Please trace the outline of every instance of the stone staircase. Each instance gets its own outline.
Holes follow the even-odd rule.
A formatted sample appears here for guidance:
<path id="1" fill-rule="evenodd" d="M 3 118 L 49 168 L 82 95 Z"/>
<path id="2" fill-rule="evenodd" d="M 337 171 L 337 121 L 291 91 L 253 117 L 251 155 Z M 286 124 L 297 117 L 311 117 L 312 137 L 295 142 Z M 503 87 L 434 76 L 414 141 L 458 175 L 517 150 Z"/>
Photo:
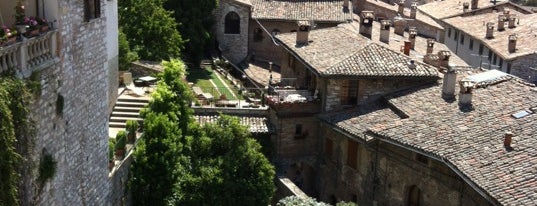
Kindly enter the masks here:
<path id="1" fill-rule="evenodd" d="M 121 95 L 117 100 L 112 113 L 109 120 L 109 128 L 125 129 L 127 120 L 136 120 L 140 122 L 144 120 L 139 116 L 139 114 L 141 109 L 145 107 L 149 102 L 150 99 L 147 97 L 133 97 L 126 95 Z"/>

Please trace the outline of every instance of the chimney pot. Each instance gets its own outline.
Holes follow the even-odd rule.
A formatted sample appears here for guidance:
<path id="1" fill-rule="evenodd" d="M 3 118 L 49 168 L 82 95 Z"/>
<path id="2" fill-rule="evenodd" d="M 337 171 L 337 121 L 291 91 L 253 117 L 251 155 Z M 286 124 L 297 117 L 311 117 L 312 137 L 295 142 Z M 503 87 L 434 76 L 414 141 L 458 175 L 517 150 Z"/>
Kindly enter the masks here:
<path id="1" fill-rule="evenodd" d="M 411 42 L 409 41 L 404 41 L 404 54 L 408 56 L 410 53 L 411 46 Z"/>
<path id="2" fill-rule="evenodd" d="M 510 53 L 514 53 L 516 50 L 517 36 L 516 34 L 512 34 L 508 36 L 508 49 Z"/>
<path id="3" fill-rule="evenodd" d="M 494 24 L 495 23 L 489 22 L 486 25 L 486 38 L 489 39 L 493 38 Z"/>
<path id="4" fill-rule="evenodd" d="M 297 22 L 298 26 L 296 44 L 299 45 L 308 45 L 309 39 L 308 39 L 310 28 L 311 28 L 310 21 L 306 20 L 300 20 Z"/>
<path id="5" fill-rule="evenodd" d="M 468 81 L 461 81 L 459 82 L 460 86 L 459 103 L 459 105 L 464 106 L 471 106 L 472 104 L 472 92 L 474 85 L 472 82 Z"/>
<path id="6" fill-rule="evenodd" d="M 439 62 L 438 64 L 440 67 L 449 68 L 449 61 L 451 54 L 451 52 L 446 50 L 443 50 L 438 52 Z"/>
<path id="7" fill-rule="evenodd" d="M 411 4 L 410 11 L 410 18 L 412 19 L 416 19 L 417 8 L 417 4 L 418 3 L 414 2 Z"/>
<path id="8" fill-rule="evenodd" d="M 457 74 L 454 68 L 450 67 L 449 66 L 445 74 L 444 75 L 442 89 L 442 98 L 444 98 L 446 100 L 451 100 L 455 99 L 455 86 L 456 82 Z"/>
<path id="9" fill-rule="evenodd" d="M 510 9 L 508 8 L 504 8 L 503 13 L 503 14 L 507 20 L 510 16 Z"/>
<path id="10" fill-rule="evenodd" d="M 508 19 L 508 28 L 514 28 L 516 27 L 515 23 L 516 19 L 516 15 L 510 15 Z"/>
<path id="11" fill-rule="evenodd" d="M 403 15 L 404 13 L 404 9 L 405 1 L 403 0 L 399 0 L 397 4 L 398 4 L 398 14 Z"/>
<path id="12" fill-rule="evenodd" d="M 469 3 L 468 2 L 464 2 L 463 5 L 463 12 L 468 12 L 469 10 Z"/>
<path id="13" fill-rule="evenodd" d="M 504 137 L 504 146 L 507 148 L 511 148 L 512 140 L 513 136 L 514 136 L 512 132 L 508 131 L 506 131 Z"/>
<path id="14" fill-rule="evenodd" d="M 409 30 L 409 38 L 408 36 L 410 43 L 411 41 L 411 49 L 414 49 L 415 45 L 416 35 L 417 37 L 418 32 L 416 28 L 417 27 L 410 27 Z"/>
<path id="15" fill-rule="evenodd" d="M 372 32 L 372 26 L 374 18 L 374 12 L 372 11 L 362 11 L 360 16 L 361 20 L 360 28 L 359 29 L 360 34 L 361 34 L 369 38 L 371 38 Z"/>
<path id="16" fill-rule="evenodd" d="M 426 54 L 432 54 L 433 52 L 434 47 L 435 39 L 427 39 L 427 49 Z"/>
<path id="17" fill-rule="evenodd" d="M 382 20 L 381 23 L 380 33 L 379 40 L 382 42 L 389 43 L 389 39 L 390 27 L 391 23 L 390 20 Z"/>
<path id="18" fill-rule="evenodd" d="M 349 7 L 349 0 L 344 0 L 344 1 L 343 5 L 344 9 L 348 9 Z"/>
<path id="19" fill-rule="evenodd" d="M 505 28 L 504 29 L 506 19 L 504 15 L 503 14 L 499 14 L 501 15 L 498 15 L 498 26 L 497 30 L 499 31 L 503 31 Z"/>
<path id="20" fill-rule="evenodd" d="M 474 10 L 478 8 L 478 0 L 471 0 L 471 9 Z"/>

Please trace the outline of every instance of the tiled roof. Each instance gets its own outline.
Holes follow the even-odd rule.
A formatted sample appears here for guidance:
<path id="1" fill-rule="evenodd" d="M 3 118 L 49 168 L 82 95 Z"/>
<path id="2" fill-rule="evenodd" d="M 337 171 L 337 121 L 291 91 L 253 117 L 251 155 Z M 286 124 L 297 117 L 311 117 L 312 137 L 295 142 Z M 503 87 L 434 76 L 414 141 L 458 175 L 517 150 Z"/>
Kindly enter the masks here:
<path id="1" fill-rule="evenodd" d="M 413 69 L 408 65 L 411 58 L 399 52 L 394 51 L 376 43 L 372 43 L 353 54 L 348 58 L 330 68 L 324 72 L 325 75 L 364 76 L 362 77 L 377 76 L 404 77 L 437 77 L 438 73 L 436 68 L 430 65 L 416 61 Z"/>
<path id="2" fill-rule="evenodd" d="M 436 1 L 418 6 L 418 10 L 431 17 L 437 20 L 456 15 L 463 13 L 463 3 L 466 1 L 454 0 L 442 0 L 440 1 Z M 485 7 L 494 5 L 492 1 L 484 0 L 478 0 L 478 9 Z M 495 4 L 503 4 L 502 0 L 497 0 Z M 471 3 L 470 1 L 465 2 Z M 503 1 L 506 2 L 508 1 Z"/>
<path id="3" fill-rule="evenodd" d="M 373 28 L 372 40 L 358 34 L 359 26 L 358 22 L 339 24 L 338 26 L 324 29 L 312 30 L 309 35 L 309 43 L 305 46 L 296 46 L 296 33 L 279 34 L 275 37 L 290 50 L 301 58 L 311 68 L 321 75 L 358 75 L 381 76 L 429 76 L 432 68 L 421 63 L 417 63 L 419 70 L 393 70 L 395 65 L 401 65 L 405 64 L 405 68 L 409 68 L 406 64 L 412 59 L 417 61 L 422 61 L 426 51 L 426 39 L 421 37 L 416 37 L 416 43 L 415 50 L 411 50 L 408 57 L 398 52 L 404 41 L 408 39 L 408 35 L 406 32 L 404 37 L 393 33 L 393 27 L 390 33 L 390 40 L 389 44 L 379 42 L 380 23 L 374 21 Z M 468 65 L 465 62 L 453 54 L 449 61 L 463 68 Z M 391 70 L 378 70 L 372 71 L 365 66 L 370 66 L 377 63 L 381 64 L 373 68 L 389 67 L 393 69 Z M 440 50 L 449 50 L 446 46 L 440 43 L 435 43 L 434 47 L 436 52 Z M 368 65 L 357 62 L 351 62 L 354 58 L 362 58 Z M 373 58 L 388 58 L 396 60 L 396 62 L 381 61 Z M 352 64 L 355 68 L 344 68 Z M 363 50 L 371 44 L 375 45 L 365 50 Z M 363 58 L 369 54 L 373 56 Z M 391 49 L 384 49 L 385 46 Z"/>
<path id="4" fill-rule="evenodd" d="M 416 17 L 416 21 L 426 24 L 431 27 L 442 30 L 444 28 L 428 15 L 426 15 L 420 11 L 418 10 Z M 378 7 L 390 10 L 393 12 L 398 12 L 398 5 L 396 4 L 389 4 L 383 1 L 378 1 L 370 0 L 365 2 L 367 4 L 373 5 L 376 7 Z M 405 8 L 403 12 L 404 14 L 403 16 L 409 17 L 410 15 L 410 10 L 409 8 Z"/>
<path id="5" fill-rule="evenodd" d="M 240 120 L 240 124 L 248 127 L 251 133 L 268 133 L 270 132 L 268 119 L 266 117 L 254 116 L 237 116 Z M 195 114 L 194 117 L 195 120 L 202 125 L 208 123 L 216 123 L 219 117 L 218 115 L 202 114 Z"/>
<path id="6" fill-rule="evenodd" d="M 390 104 L 410 117 L 376 125 L 369 130 L 375 137 L 421 151 L 437 157 L 445 162 L 480 188 L 489 196 L 493 198 L 503 205 L 537 205 L 537 199 L 537 132 L 537 88 L 511 76 L 505 76 L 495 81 L 478 84 L 478 88 L 474 89 L 472 98 L 473 110 L 469 111 L 460 109 L 457 101 L 449 102 L 441 98 L 441 85 L 399 93 L 387 99 Z M 503 144 L 505 131 L 509 131 L 514 134 L 512 146 L 512 150 L 506 149 Z M 529 115 L 517 119 L 512 115 L 521 111 L 530 111 Z"/>
<path id="7" fill-rule="evenodd" d="M 459 16 L 443 20 L 448 24 L 459 30 L 463 31 L 474 38 L 478 39 L 491 49 L 503 59 L 508 60 L 534 53 L 537 49 L 537 25 L 537 14 L 523 14 L 517 11 L 511 10 L 511 14 L 516 14 L 518 19 L 515 28 L 509 28 L 505 25 L 505 31 L 497 31 L 497 24 L 499 13 L 489 13 L 467 16 Z M 508 37 L 512 34 L 517 34 L 517 51 L 511 54 L 508 50 Z M 493 34 L 494 38 L 490 39 L 485 38 L 486 30 L 485 24 L 488 22 L 494 22 L 494 32 Z M 475 22 L 471 24 L 467 22 Z"/>
<path id="8" fill-rule="evenodd" d="M 343 0 L 250 0 L 253 6 L 252 11 L 252 18 L 258 19 L 281 20 L 301 20 L 305 19 L 310 20 L 326 22 L 344 22 L 351 18 L 351 12 L 343 10 Z"/>

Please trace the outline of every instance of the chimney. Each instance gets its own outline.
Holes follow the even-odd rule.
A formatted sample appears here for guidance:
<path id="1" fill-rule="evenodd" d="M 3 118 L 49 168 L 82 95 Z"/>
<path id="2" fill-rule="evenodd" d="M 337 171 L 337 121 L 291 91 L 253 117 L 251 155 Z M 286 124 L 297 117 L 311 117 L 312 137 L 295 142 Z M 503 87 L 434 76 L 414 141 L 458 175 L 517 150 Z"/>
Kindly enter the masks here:
<path id="1" fill-rule="evenodd" d="M 405 1 L 403 0 L 399 0 L 398 5 L 398 14 L 402 16 L 403 14 L 404 16 L 404 9 Z"/>
<path id="2" fill-rule="evenodd" d="M 394 16 L 394 33 L 399 35 L 404 36 L 404 30 L 406 26 L 406 20 L 403 18 L 398 14 L 395 18 Z"/>
<path id="3" fill-rule="evenodd" d="M 469 10 L 469 3 L 468 2 L 464 2 L 463 5 L 463 12 L 468 12 Z"/>
<path id="4" fill-rule="evenodd" d="M 391 23 L 390 20 L 381 20 L 380 36 L 379 39 L 380 41 L 385 43 L 389 43 L 389 39 L 390 27 Z"/>
<path id="5" fill-rule="evenodd" d="M 416 19 L 417 8 L 417 4 L 416 2 L 412 2 L 410 9 L 410 19 Z"/>
<path id="6" fill-rule="evenodd" d="M 513 136 L 514 136 L 512 132 L 508 131 L 506 131 L 504 137 L 504 147 L 509 148 L 513 148 L 511 147 L 512 141 Z"/>
<path id="7" fill-rule="evenodd" d="M 344 0 L 344 1 L 343 5 L 344 9 L 348 9 L 349 7 L 349 0 Z"/>
<path id="8" fill-rule="evenodd" d="M 516 34 L 512 34 L 508 36 L 508 49 L 509 53 L 514 53 L 516 50 L 517 36 Z"/>
<path id="9" fill-rule="evenodd" d="M 457 74 L 454 68 L 450 67 L 449 66 L 445 74 L 444 75 L 442 89 L 442 98 L 444 98 L 446 100 L 451 100 L 455 99 L 455 89 Z"/>
<path id="10" fill-rule="evenodd" d="M 501 15 L 498 15 L 498 26 L 497 30 L 499 31 L 503 31 L 504 29 L 504 27 L 506 19 L 504 15 L 503 14 L 499 14 Z"/>
<path id="11" fill-rule="evenodd" d="M 408 39 L 411 43 L 411 49 L 413 49 L 414 51 L 416 37 L 418 33 L 416 27 L 410 27 L 409 30 L 409 35 Z"/>
<path id="12" fill-rule="evenodd" d="M 307 45 L 309 40 L 308 39 L 310 28 L 311 28 L 310 21 L 306 20 L 299 20 L 298 23 L 298 28 L 297 35 L 296 44 L 300 46 L 303 45 Z"/>
<path id="13" fill-rule="evenodd" d="M 359 30 L 360 30 L 359 33 L 369 38 L 371 38 L 372 32 L 372 26 L 374 18 L 374 12 L 372 11 L 362 11 L 360 16 L 361 20 L 360 20 L 361 22 Z"/>
<path id="14" fill-rule="evenodd" d="M 494 24 L 495 23 L 489 22 L 486 25 L 486 38 L 489 39 L 493 38 Z"/>
<path id="15" fill-rule="evenodd" d="M 471 106 L 472 104 L 472 92 L 474 85 L 472 82 L 468 81 L 460 81 L 459 84 L 460 84 L 459 105 L 464 106 Z"/>
<path id="16" fill-rule="evenodd" d="M 503 12 L 503 16 L 504 15 L 506 19 L 509 19 L 510 15 L 510 9 L 508 8 L 504 8 Z"/>
<path id="17" fill-rule="evenodd" d="M 471 10 L 474 10 L 478 8 L 478 0 L 471 0 Z"/>
<path id="18" fill-rule="evenodd" d="M 435 41 L 435 39 L 429 38 L 431 39 L 427 39 L 427 49 L 426 54 L 432 54 L 433 52 L 434 45 Z"/>
<path id="19" fill-rule="evenodd" d="M 439 60 L 438 58 L 439 64 L 438 62 L 439 67 L 449 68 L 449 61 L 451 54 L 451 52 L 447 50 L 441 50 L 443 51 L 439 51 L 438 54 Z"/>
<path id="20" fill-rule="evenodd" d="M 403 53 L 408 56 L 410 52 L 411 46 L 411 42 L 409 41 L 404 41 Z"/>
<path id="21" fill-rule="evenodd" d="M 516 19 L 516 15 L 510 15 L 508 19 L 508 28 L 514 28 L 516 27 L 515 23 Z"/>

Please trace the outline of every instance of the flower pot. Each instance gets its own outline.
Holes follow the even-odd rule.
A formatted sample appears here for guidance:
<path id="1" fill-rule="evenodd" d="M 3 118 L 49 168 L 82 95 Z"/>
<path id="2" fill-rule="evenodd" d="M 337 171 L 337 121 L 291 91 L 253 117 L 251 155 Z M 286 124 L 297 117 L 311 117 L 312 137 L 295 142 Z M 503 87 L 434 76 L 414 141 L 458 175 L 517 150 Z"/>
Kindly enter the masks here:
<path id="1" fill-rule="evenodd" d="M 108 166 L 109 170 L 112 170 L 115 165 L 114 161 L 112 160 L 110 160 Z"/>
<path id="2" fill-rule="evenodd" d="M 40 32 L 45 32 L 49 30 L 49 26 L 47 25 L 43 25 L 45 26 L 40 27 L 39 31 L 40 29 Z"/>
<path id="3" fill-rule="evenodd" d="M 125 154 L 125 149 L 119 149 L 115 150 L 115 153 L 116 157 L 120 157 L 120 159 L 124 159 L 123 158 Z"/>
<path id="4" fill-rule="evenodd" d="M 17 24 L 16 27 L 19 34 L 23 34 L 26 33 L 28 26 L 24 24 Z"/>
<path id="5" fill-rule="evenodd" d="M 128 134 L 127 138 L 129 143 L 134 143 L 136 139 L 136 132 L 128 132 Z"/>
<path id="6" fill-rule="evenodd" d="M 0 43 L 1 48 L 2 47 L 7 46 L 16 42 L 17 41 L 17 37 L 16 36 L 12 36 L 12 37 L 7 38 L 7 40 L 3 42 Z"/>
<path id="7" fill-rule="evenodd" d="M 39 35 L 40 31 L 39 29 L 34 29 L 26 31 L 25 36 L 28 38 L 33 37 Z"/>

